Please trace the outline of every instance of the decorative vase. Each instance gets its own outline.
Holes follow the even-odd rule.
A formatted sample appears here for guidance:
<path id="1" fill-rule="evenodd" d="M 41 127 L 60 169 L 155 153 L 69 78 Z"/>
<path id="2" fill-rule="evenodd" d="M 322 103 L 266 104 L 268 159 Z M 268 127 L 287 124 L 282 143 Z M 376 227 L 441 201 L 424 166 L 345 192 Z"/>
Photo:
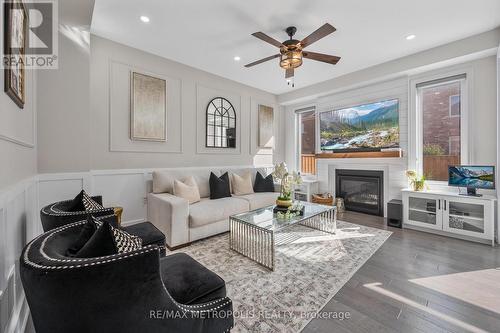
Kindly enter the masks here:
<path id="1" fill-rule="evenodd" d="M 413 183 L 413 187 L 414 191 L 423 191 L 425 183 L 425 181 L 414 181 Z"/>
<path id="2" fill-rule="evenodd" d="M 279 199 L 276 200 L 276 205 L 280 207 L 289 207 L 293 205 L 293 201 L 290 199 L 285 200 Z"/>
<path id="3" fill-rule="evenodd" d="M 345 206 L 344 199 L 339 197 L 340 198 L 336 198 L 336 203 L 337 211 L 338 213 L 342 213 L 345 212 Z"/>

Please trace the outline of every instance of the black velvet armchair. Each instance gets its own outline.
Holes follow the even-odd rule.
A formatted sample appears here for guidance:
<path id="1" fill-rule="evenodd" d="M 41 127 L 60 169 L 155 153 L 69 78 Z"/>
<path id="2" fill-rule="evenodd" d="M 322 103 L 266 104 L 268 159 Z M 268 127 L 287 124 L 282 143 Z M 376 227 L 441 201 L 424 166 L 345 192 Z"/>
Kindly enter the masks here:
<path id="1" fill-rule="evenodd" d="M 226 295 L 224 280 L 187 255 L 180 253 L 160 258 L 160 247 L 152 245 L 132 252 L 96 258 L 71 258 L 65 256 L 66 250 L 77 238 L 86 221 L 80 221 L 47 232 L 30 242 L 23 250 L 20 260 L 20 270 L 21 278 L 35 327 L 36 333 L 81 332 L 115 332 L 126 333 L 149 332 L 189 332 L 193 333 L 210 332 L 227 332 L 233 327 L 232 302 Z"/>
<path id="2" fill-rule="evenodd" d="M 85 220 L 89 214 L 98 219 L 105 219 L 113 226 L 118 227 L 116 218 L 114 218 L 114 208 L 106 208 L 89 211 L 68 211 L 68 207 L 72 204 L 72 200 L 65 200 L 48 205 L 41 209 L 40 214 L 43 230 L 46 232 L 62 226 L 70 224 L 79 221 Z M 152 245 L 157 245 L 161 247 L 165 246 L 165 235 L 150 222 L 144 222 L 119 228 L 142 239 L 143 246 Z M 101 205 L 102 205 L 102 196 L 94 196 L 91 198 Z M 162 253 L 165 252 L 163 248 Z"/>
<path id="3" fill-rule="evenodd" d="M 41 209 L 40 214 L 43 230 L 46 232 L 55 228 L 74 222 L 84 220 L 90 212 L 86 211 L 69 211 L 69 208 L 73 200 L 65 200 L 48 205 Z M 94 210 L 90 213 L 95 217 L 110 215 L 114 214 L 114 207 Z M 94 196 L 91 198 L 102 206 L 102 196 Z"/>

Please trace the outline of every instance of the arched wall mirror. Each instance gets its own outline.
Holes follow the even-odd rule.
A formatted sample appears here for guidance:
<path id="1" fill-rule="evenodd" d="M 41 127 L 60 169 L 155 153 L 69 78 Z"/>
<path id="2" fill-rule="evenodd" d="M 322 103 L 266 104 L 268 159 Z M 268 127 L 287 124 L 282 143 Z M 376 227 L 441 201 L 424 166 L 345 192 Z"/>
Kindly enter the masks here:
<path id="1" fill-rule="evenodd" d="M 213 148 L 236 148 L 236 114 L 233 106 L 228 100 L 222 97 L 216 97 L 208 103 L 206 111 L 206 147 Z"/>

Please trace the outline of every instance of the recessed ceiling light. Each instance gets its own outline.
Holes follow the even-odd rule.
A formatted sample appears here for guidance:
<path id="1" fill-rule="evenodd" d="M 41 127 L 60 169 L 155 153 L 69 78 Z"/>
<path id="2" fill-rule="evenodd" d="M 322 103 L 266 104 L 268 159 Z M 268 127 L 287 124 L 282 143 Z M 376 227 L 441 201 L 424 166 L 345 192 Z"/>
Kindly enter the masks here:
<path id="1" fill-rule="evenodd" d="M 416 35 L 412 34 L 407 36 L 406 35 L 406 40 L 412 40 L 416 38 Z"/>
<path id="2" fill-rule="evenodd" d="M 239 61 L 242 59 L 238 56 L 236 56 L 232 59 L 234 59 L 234 61 Z"/>
<path id="3" fill-rule="evenodd" d="M 145 23 L 149 23 L 150 22 L 150 18 L 146 16 L 140 16 L 140 20 Z"/>

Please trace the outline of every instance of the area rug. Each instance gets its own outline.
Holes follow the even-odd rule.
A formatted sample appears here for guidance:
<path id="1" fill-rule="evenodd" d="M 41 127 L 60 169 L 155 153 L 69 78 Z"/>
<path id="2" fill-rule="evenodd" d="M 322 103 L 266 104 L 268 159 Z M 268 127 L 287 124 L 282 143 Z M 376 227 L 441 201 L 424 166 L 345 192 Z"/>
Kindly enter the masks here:
<path id="1" fill-rule="evenodd" d="M 231 250 L 227 233 L 198 242 L 174 252 L 185 252 L 222 277 L 226 282 L 228 296 L 232 299 L 235 318 L 235 326 L 232 332 L 300 332 L 353 275 L 375 252 L 388 238 L 392 232 L 338 221 L 336 235 L 330 234 L 298 225 L 292 227 L 276 236 L 276 267 L 274 272 Z M 328 316 L 333 317 L 340 314 L 333 313 Z"/>

